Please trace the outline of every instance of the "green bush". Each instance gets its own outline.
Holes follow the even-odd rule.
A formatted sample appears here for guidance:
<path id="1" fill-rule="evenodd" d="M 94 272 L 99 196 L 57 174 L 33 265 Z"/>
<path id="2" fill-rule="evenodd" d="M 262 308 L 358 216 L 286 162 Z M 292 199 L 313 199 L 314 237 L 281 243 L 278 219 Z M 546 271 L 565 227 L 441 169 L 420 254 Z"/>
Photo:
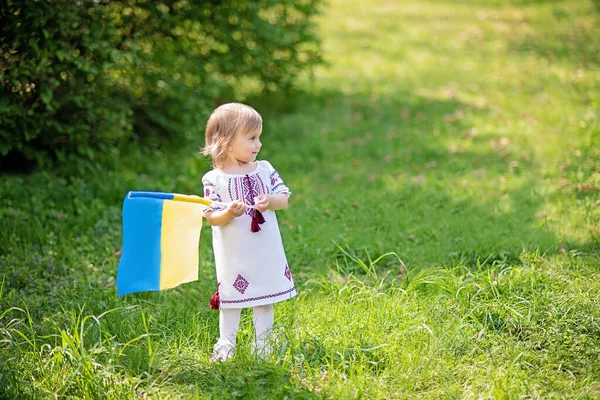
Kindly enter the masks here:
<path id="1" fill-rule="evenodd" d="M 2 91 L 0 102 L 0 154 L 6 160 L 15 155 L 34 161 L 40 166 L 62 164 L 75 158 L 93 159 L 101 164 L 118 159 L 120 151 L 133 142 L 143 141 L 149 137 L 168 138 L 174 143 L 197 137 L 209 110 L 219 101 L 233 99 L 239 78 L 250 78 L 266 91 L 289 87 L 298 73 L 320 62 L 319 43 L 314 31 L 313 17 L 318 11 L 319 1 L 211 1 L 207 2 L 130 0 L 121 2 L 91 1 L 8 0 L 0 6 L 1 43 L 0 48 L 0 80 Z"/>
<path id="2" fill-rule="evenodd" d="M 2 69 L 1 82 L 3 95 L 0 100 L 0 154 L 7 155 L 11 150 L 40 163 L 47 163 L 49 153 L 55 159 L 64 160 L 72 153 L 94 158 L 96 151 L 109 152 L 116 139 L 131 132 L 130 112 L 123 99 L 116 98 L 109 82 L 104 73 L 104 69 L 113 62 L 113 54 L 119 52 L 114 47 L 118 35 L 110 14 L 105 13 L 102 6 L 89 4 L 85 6 L 66 1 L 7 1 L 0 9 L 0 23 L 2 31 L 1 57 Z"/>

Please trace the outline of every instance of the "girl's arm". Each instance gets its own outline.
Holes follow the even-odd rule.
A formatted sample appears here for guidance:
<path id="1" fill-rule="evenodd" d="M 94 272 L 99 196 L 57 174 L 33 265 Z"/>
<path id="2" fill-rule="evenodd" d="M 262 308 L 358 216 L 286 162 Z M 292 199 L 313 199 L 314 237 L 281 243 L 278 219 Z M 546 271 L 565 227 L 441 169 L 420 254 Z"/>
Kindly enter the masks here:
<path id="1" fill-rule="evenodd" d="M 289 198 L 288 194 L 282 193 L 279 194 L 269 195 L 269 209 L 274 210 L 279 210 L 284 209 L 288 207 L 288 198 Z"/>
<path id="2" fill-rule="evenodd" d="M 269 209 L 272 210 L 279 210 L 284 209 L 288 207 L 288 194 L 284 193 L 278 193 L 280 194 L 268 195 L 263 195 L 259 196 L 256 207 L 259 211 L 263 212 Z"/>
<path id="3" fill-rule="evenodd" d="M 246 210 L 245 204 L 239 201 L 235 201 L 228 205 L 227 209 L 218 211 L 211 211 L 206 213 L 205 217 L 208 223 L 212 226 L 223 226 L 228 224 L 235 218 L 243 214 Z"/>

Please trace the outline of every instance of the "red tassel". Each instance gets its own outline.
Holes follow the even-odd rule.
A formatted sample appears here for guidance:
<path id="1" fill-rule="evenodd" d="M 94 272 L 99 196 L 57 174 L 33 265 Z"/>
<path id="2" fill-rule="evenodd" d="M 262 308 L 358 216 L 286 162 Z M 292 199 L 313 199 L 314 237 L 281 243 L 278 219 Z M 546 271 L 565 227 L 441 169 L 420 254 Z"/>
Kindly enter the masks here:
<path id="1" fill-rule="evenodd" d="M 256 210 L 255 218 L 257 219 L 258 223 L 258 224 L 262 224 L 266 222 L 265 221 L 263 214 L 258 210 Z"/>
<path id="2" fill-rule="evenodd" d="M 254 208 L 254 212 L 252 215 L 251 228 L 251 232 L 256 233 L 254 232 L 259 232 L 261 229 L 259 225 L 260 224 L 264 224 L 265 220 L 262 214 L 259 210 L 255 209 Z M 251 198 L 254 198 L 254 193 L 249 175 L 246 174 L 245 179 L 246 177 L 246 184 L 250 194 Z"/>
<path id="3" fill-rule="evenodd" d="M 261 229 L 259 225 L 265 223 L 265 221 L 264 217 L 260 211 L 256 209 L 254 210 L 254 214 L 252 218 L 251 228 L 251 232 L 259 232 Z"/>
<path id="4" fill-rule="evenodd" d="M 211 309 L 215 310 L 219 310 L 220 308 L 220 298 L 218 289 L 220 284 L 220 282 L 217 286 L 217 288 L 215 294 L 211 297 L 210 301 L 210 305 Z"/>

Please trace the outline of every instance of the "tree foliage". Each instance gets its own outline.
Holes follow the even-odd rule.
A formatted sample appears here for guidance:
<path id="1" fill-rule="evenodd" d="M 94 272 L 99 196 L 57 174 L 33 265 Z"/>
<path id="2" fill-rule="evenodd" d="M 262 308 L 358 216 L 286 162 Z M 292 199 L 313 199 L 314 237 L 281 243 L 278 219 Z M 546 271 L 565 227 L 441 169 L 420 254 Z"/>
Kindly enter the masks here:
<path id="1" fill-rule="evenodd" d="M 207 112 L 217 99 L 230 99 L 234 84 L 241 78 L 250 78 L 266 90 L 289 87 L 299 72 L 321 62 L 318 39 L 314 31 L 313 18 L 320 8 L 317 0 L 296 1 L 292 0 L 266 1 L 218 0 L 197 2 L 189 0 L 171 1 L 130 0 L 122 1 L 92 0 L 8 0 L 0 5 L 0 80 L 2 91 L 0 99 L 0 156 L 18 154 L 41 165 L 66 161 L 75 156 L 103 161 L 117 158 L 124 144 L 151 136 L 182 140 L 198 134 Z"/>

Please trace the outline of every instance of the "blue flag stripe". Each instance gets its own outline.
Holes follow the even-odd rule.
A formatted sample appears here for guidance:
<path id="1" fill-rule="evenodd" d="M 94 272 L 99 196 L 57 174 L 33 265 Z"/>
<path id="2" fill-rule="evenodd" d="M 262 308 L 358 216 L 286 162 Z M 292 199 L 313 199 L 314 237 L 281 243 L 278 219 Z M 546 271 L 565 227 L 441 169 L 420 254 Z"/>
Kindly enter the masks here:
<path id="1" fill-rule="evenodd" d="M 121 258 L 118 269 L 117 283 L 117 290 L 119 296 L 134 292 L 160 290 L 161 246 L 161 237 L 163 204 L 164 200 L 157 196 L 148 196 L 142 197 L 128 196 L 125 200 L 123 206 L 123 242 Z"/>
<path id="2" fill-rule="evenodd" d="M 161 199 L 170 200 L 174 198 L 174 193 L 156 192 L 133 191 L 130 191 L 128 195 L 129 198 L 150 198 Z"/>

